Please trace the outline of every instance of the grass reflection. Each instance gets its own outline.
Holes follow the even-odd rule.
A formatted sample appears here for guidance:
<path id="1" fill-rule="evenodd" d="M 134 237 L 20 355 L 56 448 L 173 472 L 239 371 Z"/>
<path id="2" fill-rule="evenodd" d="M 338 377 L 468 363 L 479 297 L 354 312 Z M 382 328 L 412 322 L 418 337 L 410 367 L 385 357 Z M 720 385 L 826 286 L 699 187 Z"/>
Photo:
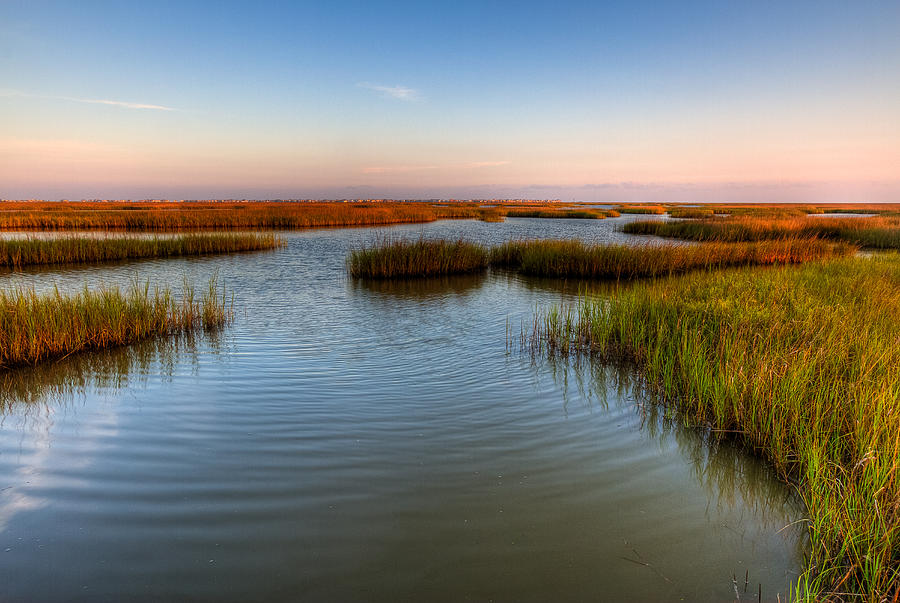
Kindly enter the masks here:
<path id="1" fill-rule="evenodd" d="M 663 446 L 672 445 L 690 463 L 692 475 L 707 495 L 709 501 L 720 509 L 742 507 L 749 509 L 765 529 L 775 532 L 784 528 L 803 514 L 802 502 L 795 488 L 783 483 L 772 467 L 750 449 L 740 444 L 734 434 L 688 423 L 648 385 L 634 366 L 627 363 L 598 363 L 583 355 L 574 355 L 567 358 L 556 356 L 546 357 L 532 356 L 532 363 L 536 376 L 549 374 L 563 394 L 563 403 L 567 410 L 574 396 L 584 404 L 602 409 L 632 407 L 642 431 Z M 805 549 L 805 526 L 800 523 L 783 530 L 796 544 L 798 557 L 802 557 Z"/>
<path id="2" fill-rule="evenodd" d="M 127 346 L 76 354 L 62 359 L 33 366 L 0 371 L 0 414 L 27 411 L 31 408 L 50 404 L 63 405 L 92 393 L 116 391 L 128 388 L 145 388 L 153 380 L 171 381 L 178 369 L 187 366 L 197 369 L 200 345 L 217 355 L 222 345 L 218 333 L 211 332 L 199 334 L 186 334 L 164 338 L 153 338 Z"/>
<path id="3" fill-rule="evenodd" d="M 372 293 L 382 296 L 394 297 L 416 301 L 466 295 L 480 288 L 487 278 L 484 273 L 472 274 L 447 275 L 424 279 L 352 279 L 351 286 L 353 291 Z"/>

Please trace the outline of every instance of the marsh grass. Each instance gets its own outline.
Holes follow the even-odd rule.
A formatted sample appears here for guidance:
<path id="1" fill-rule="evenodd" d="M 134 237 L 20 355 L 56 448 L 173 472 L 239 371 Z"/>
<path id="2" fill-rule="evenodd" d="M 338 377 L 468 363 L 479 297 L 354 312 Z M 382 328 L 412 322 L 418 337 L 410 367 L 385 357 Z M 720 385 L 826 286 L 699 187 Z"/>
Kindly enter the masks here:
<path id="1" fill-rule="evenodd" d="M 604 211 L 591 209 L 546 208 L 541 209 L 512 209 L 506 210 L 507 217 L 532 218 L 559 218 L 582 219 L 603 219 L 608 216 Z"/>
<path id="2" fill-rule="evenodd" d="M 709 270 L 734 266 L 755 265 L 790 264 L 843 256 L 855 252 L 855 247 L 848 245 L 836 245 L 825 242 L 796 239 L 733 244 L 675 245 L 591 245 L 575 240 L 536 240 L 507 242 L 491 249 L 491 265 L 510 268 L 531 276 L 565 277 L 619 280 L 672 275 L 695 270 Z"/>
<path id="3" fill-rule="evenodd" d="M 622 205 L 615 208 L 620 214 L 652 214 L 661 215 L 666 213 L 666 208 L 660 205 Z"/>
<path id="4" fill-rule="evenodd" d="M 231 305 L 224 292 L 219 296 L 215 277 L 209 281 L 207 290 L 197 300 L 193 287 L 186 283 L 179 298 L 168 288 L 150 290 L 149 283 L 142 286 L 136 283 L 124 292 L 115 286 L 92 291 L 87 289 L 75 295 L 63 295 L 57 290 L 50 294 L 40 295 L 33 290 L 21 289 L 0 292 L 0 368 L 30 365 L 49 359 L 63 357 L 81 351 L 107 348 L 135 342 L 157 335 L 184 333 L 198 329 L 212 330 L 229 322 L 233 316 Z"/>
<path id="5" fill-rule="evenodd" d="M 194 234 L 166 237 L 153 237 L 147 238 L 125 237 L 104 238 L 69 236 L 49 238 L 0 239 L 0 266 L 16 268 L 28 265 L 42 265 L 76 263 L 95 263 L 118 260 L 203 255 L 273 249 L 286 245 L 282 238 L 269 234 L 245 233 L 218 233 L 214 234 Z"/>
<path id="6" fill-rule="evenodd" d="M 621 213 L 642 214 L 663 214 L 668 210 L 688 210 L 673 204 L 624 204 L 614 209 L 600 209 L 552 201 L 523 201 L 493 200 L 489 201 L 405 202 L 379 200 L 366 202 L 207 201 L 139 201 L 46 202 L 42 201 L 0 201 L 0 230 L 94 230 L 149 231 L 291 229 L 377 225 L 426 222 L 442 219 L 481 219 L 484 210 L 492 208 L 487 221 L 496 221 L 496 213 L 515 216 L 517 212 L 532 217 L 569 217 L 592 218 L 615 217 Z M 707 204 L 698 209 L 710 209 L 717 213 L 763 217 L 798 217 L 813 213 L 841 211 L 862 211 L 898 215 L 900 204 L 888 205 L 867 204 L 809 205 L 739 204 L 729 205 Z"/>
<path id="7" fill-rule="evenodd" d="M 78 202 L 4 202 L 0 214 L 0 230 L 102 230 L 147 231 L 293 229 L 428 222 L 444 218 L 478 218 L 478 204 L 457 203 L 444 205 L 410 202 L 350 203 L 328 202 Z"/>
<path id="8" fill-rule="evenodd" d="M 806 523 L 810 539 L 805 572 L 797 582 L 795 596 L 805 600 L 895 601 L 900 597 L 900 322 L 900 254 L 842 260 L 769 270 L 745 269 L 696 274 L 639 284 L 602 298 L 586 298 L 573 307 L 553 308 L 537 315 L 528 343 L 533 353 L 563 356 L 588 353 L 603 361 L 636 362 L 651 385 L 691 423 L 710 426 L 717 433 L 731 433 L 768 459 L 784 479 L 796 485 L 808 511 Z"/>
<path id="9" fill-rule="evenodd" d="M 505 213 L 498 208 L 480 208 L 478 215 L 478 219 L 485 222 L 495 222 L 493 223 L 503 222 L 505 218 Z"/>
<path id="10" fill-rule="evenodd" d="M 670 217 L 674 218 L 691 219 L 706 218 L 715 215 L 712 208 L 673 208 L 669 210 Z"/>
<path id="11" fill-rule="evenodd" d="M 351 251 L 347 259 L 348 272 L 352 277 L 378 279 L 404 277 L 446 275 L 482 271 L 488 266 L 488 249 L 481 245 L 463 240 L 450 241 L 420 239 L 416 241 L 386 240 L 368 247 Z"/>
<path id="12" fill-rule="evenodd" d="M 787 264 L 832 258 L 854 253 L 857 249 L 850 245 L 800 239 L 731 244 L 633 246 L 629 245 L 591 245 L 575 240 L 544 240 L 512 241 L 489 248 L 462 240 L 383 241 L 366 248 L 352 251 L 347 260 L 348 272 L 355 278 L 398 278 L 414 276 L 429 276 L 480 271 L 490 266 L 511 269 L 530 276 L 619 280 L 671 275 L 696 270 L 709 270 L 733 266 Z"/>
<path id="13" fill-rule="evenodd" d="M 847 242 L 874 249 L 900 249 L 900 217 L 886 216 L 859 218 L 812 219 L 804 217 L 796 218 L 769 218 L 754 216 L 732 216 L 726 218 L 693 220 L 680 222 L 637 221 L 623 225 L 622 231 L 631 234 L 644 234 L 698 241 L 740 242 L 796 237 L 819 238 Z"/>

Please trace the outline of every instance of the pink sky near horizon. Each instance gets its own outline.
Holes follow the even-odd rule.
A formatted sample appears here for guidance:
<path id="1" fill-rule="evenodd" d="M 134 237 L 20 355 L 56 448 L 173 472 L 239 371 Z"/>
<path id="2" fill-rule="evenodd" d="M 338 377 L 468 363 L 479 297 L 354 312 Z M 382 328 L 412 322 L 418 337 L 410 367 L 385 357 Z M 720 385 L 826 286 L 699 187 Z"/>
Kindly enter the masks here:
<path id="1" fill-rule="evenodd" d="M 119 142 L 70 139 L 14 139 L 0 137 L 0 198 L 140 198 L 155 190 L 158 196 L 186 197 L 207 190 L 205 197 L 224 197 L 271 198 L 274 192 L 288 198 L 345 198 L 348 190 L 362 187 L 376 196 L 480 197 L 486 191 L 502 191 L 511 197 L 531 197 L 535 191 L 547 191 L 541 198 L 571 197 L 579 189 L 587 201 L 615 200 L 610 195 L 622 195 L 629 200 L 658 201 L 647 194 L 678 200 L 746 200 L 756 188 L 765 201 L 797 201 L 797 195 L 826 194 L 829 200 L 852 202 L 900 202 L 900 149 L 879 140 L 855 147 L 762 142 L 721 152 L 714 146 L 640 148 L 633 145 L 623 149 L 607 148 L 567 150 L 532 148 L 509 160 L 510 152 L 476 160 L 474 153 L 434 154 L 413 162 L 400 155 L 380 157 L 364 152 L 315 153 L 301 149 L 245 149 L 237 146 L 200 149 L 195 147 L 133 146 Z"/>
<path id="2" fill-rule="evenodd" d="M 412 4 L 407 9 L 365 2 L 349 13 L 331 4 L 286 4 L 277 15 L 262 5 L 217 3 L 218 24 L 200 4 L 185 4 L 175 13 L 154 3 L 80 5 L 53 2 L 0 4 L 0 198 L 438 198 L 529 197 L 600 201 L 668 201 L 900 202 L 900 5 L 888 3 L 839 4 L 817 3 L 575 3 L 565 12 L 543 2 L 511 9 L 482 3 Z"/>

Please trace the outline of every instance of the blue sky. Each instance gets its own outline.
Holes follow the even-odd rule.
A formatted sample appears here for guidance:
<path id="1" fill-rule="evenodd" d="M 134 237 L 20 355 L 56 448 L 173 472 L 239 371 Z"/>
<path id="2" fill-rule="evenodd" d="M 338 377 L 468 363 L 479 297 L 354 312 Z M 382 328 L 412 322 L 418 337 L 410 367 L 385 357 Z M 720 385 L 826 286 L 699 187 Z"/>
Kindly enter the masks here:
<path id="1" fill-rule="evenodd" d="M 531 197 L 593 200 L 900 201 L 900 2 L 604 3 L 455 2 L 451 3 L 13 2 L 0 2 L 0 198 L 279 197 Z"/>

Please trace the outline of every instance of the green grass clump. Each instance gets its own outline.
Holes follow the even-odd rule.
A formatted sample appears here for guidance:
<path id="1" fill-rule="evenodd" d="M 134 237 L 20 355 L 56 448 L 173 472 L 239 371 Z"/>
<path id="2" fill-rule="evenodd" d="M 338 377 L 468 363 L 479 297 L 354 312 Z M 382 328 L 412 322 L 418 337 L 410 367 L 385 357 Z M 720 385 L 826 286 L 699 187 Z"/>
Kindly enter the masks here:
<path id="1" fill-rule="evenodd" d="M 577 240 L 544 240 L 512 241 L 489 248 L 462 240 L 385 241 L 350 253 L 346 262 L 350 276 L 358 278 L 401 278 L 413 276 L 433 276 L 481 271 L 490 266 L 511 269 L 527 275 L 561 278 L 626 279 L 665 276 L 696 270 L 708 270 L 747 265 L 793 264 L 849 255 L 856 251 L 855 246 L 805 239 L 790 239 L 747 243 L 710 243 L 699 245 L 590 245 Z"/>
<path id="2" fill-rule="evenodd" d="M 488 264 L 488 250 L 483 246 L 467 241 L 427 240 L 421 239 L 416 241 L 386 241 L 364 248 L 352 251 L 347 260 L 348 273 L 354 278 L 391 278 L 415 276 L 431 276 L 474 272 L 484 270 Z"/>
<path id="3" fill-rule="evenodd" d="M 661 215 L 666 213 L 666 208 L 659 205 L 624 205 L 616 207 L 616 211 L 622 214 L 652 214 Z"/>
<path id="4" fill-rule="evenodd" d="M 785 479 L 796 484 L 808 511 L 809 546 L 806 570 L 797 583 L 796 597 L 808 600 L 842 600 L 845 592 L 862 601 L 892 601 L 900 597 L 900 319 L 900 254 L 848 259 L 769 270 L 749 269 L 697 274 L 640 284 L 602 298 L 586 299 L 573 310 L 554 309 L 537 318 L 532 351 L 556 353 L 591 352 L 604 361 L 623 360 L 636 362 L 650 384 L 692 422 L 735 433 L 770 461 Z"/>
<path id="5" fill-rule="evenodd" d="M 789 239 L 788 240 L 733 244 L 675 245 L 643 246 L 625 245 L 591 245 L 575 240 L 545 240 L 515 241 L 502 244 L 491 249 L 491 265 L 511 268 L 528 275 L 539 276 L 608 279 L 630 279 L 673 275 L 699 269 L 705 270 L 747 265 L 791 264 L 842 256 L 855 252 L 855 247 L 848 245 L 836 245 L 820 241 Z"/>
<path id="6" fill-rule="evenodd" d="M 605 219 L 606 213 L 598 210 L 576 209 L 556 209 L 548 208 L 546 209 L 513 209 L 507 210 L 506 214 L 508 217 L 531 218 L 559 218 L 582 219 Z"/>
<path id="7" fill-rule="evenodd" d="M 713 216 L 714 212 L 712 208 L 672 208 L 669 212 L 672 218 L 692 219 L 707 218 Z"/>
<path id="8" fill-rule="evenodd" d="M 847 242 L 875 249 L 900 249 L 900 218 L 889 216 L 862 218 L 846 218 L 824 219 L 803 217 L 799 218 L 768 218 L 738 215 L 725 218 L 696 220 L 680 222 L 641 221 L 625 224 L 622 229 L 625 233 L 652 235 L 698 241 L 755 241 L 793 237 L 820 238 Z"/>
<path id="9" fill-rule="evenodd" d="M 75 263 L 94 263 L 119 260 L 201 255 L 271 249 L 286 245 L 282 238 L 269 234 L 242 233 L 226 233 L 222 234 L 194 234 L 169 237 L 153 237 L 145 238 L 127 237 L 105 238 L 69 236 L 50 238 L 0 239 L 0 266 L 16 268 L 28 265 L 41 265 Z"/>
<path id="10" fill-rule="evenodd" d="M 503 222 L 505 218 L 505 214 L 498 208 L 480 208 L 478 215 L 478 219 L 484 222 Z"/>
<path id="11" fill-rule="evenodd" d="M 39 295 L 33 290 L 0 291 L 0 368 L 28 365 L 86 350 L 108 348 L 143 340 L 155 335 L 181 333 L 200 328 L 213 329 L 230 321 L 232 314 L 225 297 L 218 298 L 215 278 L 210 280 L 208 289 L 197 301 L 192 287 L 186 284 L 179 300 L 167 289 L 150 291 L 149 284 L 143 286 L 133 285 L 126 293 L 117 288 L 105 288 L 95 291 L 85 290 L 76 295 L 66 296 L 57 291 L 48 295 Z"/>

